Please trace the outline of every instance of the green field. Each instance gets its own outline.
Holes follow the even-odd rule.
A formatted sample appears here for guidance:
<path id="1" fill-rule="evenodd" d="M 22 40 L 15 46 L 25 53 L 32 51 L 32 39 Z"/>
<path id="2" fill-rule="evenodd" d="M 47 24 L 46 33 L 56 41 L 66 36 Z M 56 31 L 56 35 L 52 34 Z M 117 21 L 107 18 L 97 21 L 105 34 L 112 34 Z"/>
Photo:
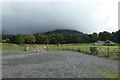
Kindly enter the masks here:
<path id="1" fill-rule="evenodd" d="M 0 49 L 5 50 L 22 50 L 23 46 L 14 44 L 6 43 L 0 43 L 1 47 Z"/>
<path id="2" fill-rule="evenodd" d="M 83 43 L 79 44 L 62 44 L 59 46 L 56 44 L 25 44 L 19 45 L 11 43 L 0 43 L 1 47 L 0 45 L 0 49 L 2 46 L 2 50 L 23 50 L 25 47 L 26 46 L 32 47 L 36 45 L 41 46 L 47 46 L 47 49 L 50 50 L 60 50 L 58 49 L 62 50 L 63 48 L 63 50 L 68 48 L 68 49 L 73 48 L 77 49 L 75 48 L 82 48 L 84 50 L 86 48 L 93 47 L 104 48 L 108 48 L 108 47 L 113 49 L 116 48 L 120 48 L 120 45 L 112 46 L 102 46 L 104 45 L 98 46 L 93 46 L 93 44 L 91 43 L 86 43 L 88 44 Z"/>
<path id="3" fill-rule="evenodd" d="M 29 50 L 33 50 L 36 45 L 38 47 L 42 47 L 46 46 L 46 49 L 44 50 L 67 50 L 80 52 L 85 53 L 92 55 L 95 55 L 105 57 L 112 59 L 117 59 L 115 58 L 119 59 L 120 57 L 120 45 L 112 46 L 106 46 L 102 45 L 98 46 L 94 46 L 92 45 L 94 44 L 90 43 L 85 44 L 87 43 L 73 44 L 60 44 L 60 46 L 59 46 L 56 44 L 24 44 L 20 45 L 14 44 L 10 43 L 12 44 L 8 43 L 0 43 L 1 46 L 2 44 L 2 50 L 20 50 L 24 51 L 26 46 L 30 47 L 29 48 Z M 97 47 L 98 52 L 96 53 L 98 54 L 91 54 L 90 49 L 90 47 Z M 116 56 L 117 54 L 117 58 Z"/>

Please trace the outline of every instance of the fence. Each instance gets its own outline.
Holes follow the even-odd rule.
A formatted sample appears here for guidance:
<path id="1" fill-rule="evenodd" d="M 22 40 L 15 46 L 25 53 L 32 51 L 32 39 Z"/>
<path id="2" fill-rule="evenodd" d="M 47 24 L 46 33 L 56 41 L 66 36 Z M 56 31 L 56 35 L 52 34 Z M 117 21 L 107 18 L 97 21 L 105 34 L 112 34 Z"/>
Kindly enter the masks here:
<path id="1" fill-rule="evenodd" d="M 80 52 L 85 53 L 91 55 L 96 55 L 102 57 L 106 57 L 111 59 L 120 60 L 120 48 L 116 48 L 104 47 L 95 47 L 91 46 L 93 47 L 87 46 L 81 46 L 83 47 L 77 46 L 63 46 L 65 45 L 61 46 L 52 46 L 48 45 L 50 46 L 35 46 L 30 49 L 31 50 L 37 52 L 37 51 L 50 50 L 67 50 Z M 27 52 L 27 47 L 25 48 L 26 50 Z"/>
<path id="2" fill-rule="evenodd" d="M 108 48 L 110 47 L 106 48 L 99 48 L 95 47 L 90 47 L 90 51 L 91 49 L 92 48 L 95 50 L 90 52 L 92 53 L 90 54 L 94 54 L 100 56 L 107 57 L 112 59 L 116 59 L 119 60 L 120 58 L 120 48 Z"/>
<path id="3" fill-rule="evenodd" d="M 111 59 L 120 60 L 120 48 L 111 48 L 107 47 L 107 48 L 102 47 L 104 48 L 96 47 L 78 47 L 74 46 L 71 46 L 67 47 L 58 47 L 55 49 L 60 50 L 68 50 L 80 52 L 85 53 L 92 55 L 96 55 L 100 57 L 106 57 Z"/>

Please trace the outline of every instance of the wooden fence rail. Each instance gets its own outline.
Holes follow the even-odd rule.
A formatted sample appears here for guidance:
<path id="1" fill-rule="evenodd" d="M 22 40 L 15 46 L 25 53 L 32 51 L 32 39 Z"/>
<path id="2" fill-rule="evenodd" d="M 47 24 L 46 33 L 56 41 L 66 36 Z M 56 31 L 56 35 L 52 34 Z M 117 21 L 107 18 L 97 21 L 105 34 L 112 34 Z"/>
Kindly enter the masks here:
<path id="1" fill-rule="evenodd" d="M 116 59 L 119 60 L 120 58 L 120 48 L 108 48 L 110 47 L 106 48 L 103 48 L 93 47 L 88 48 L 90 49 L 90 54 L 101 56 L 108 57 L 112 59 Z"/>
<path id="2" fill-rule="evenodd" d="M 72 46 L 70 47 L 66 47 L 60 48 L 62 47 L 57 47 L 57 50 L 68 50 L 80 52 L 89 54 L 93 55 L 102 56 L 100 57 L 105 57 L 118 60 L 120 59 L 120 48 L 108 48 L 110 47 L 105 48 L 101 47 L 102 48 L 98 47 L 80 47 Z"/>

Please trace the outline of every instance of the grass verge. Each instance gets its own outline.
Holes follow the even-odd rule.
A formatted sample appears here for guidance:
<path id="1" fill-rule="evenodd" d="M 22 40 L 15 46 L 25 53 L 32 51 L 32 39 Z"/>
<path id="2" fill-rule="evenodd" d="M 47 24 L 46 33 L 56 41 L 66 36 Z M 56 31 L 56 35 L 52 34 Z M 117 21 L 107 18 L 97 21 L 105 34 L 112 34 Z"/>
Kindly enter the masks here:
<path id="1" fill-rule="evenodd" d="M 103 46 L 105 45 L 97 46 L 93 46 L 93 44 L 91 43 L 87 43 L 73 44 L 62 44 L 59 46 L 56 44 L 24 44 L 20 45 L 9 43 L 0 43 L 1 46 L 2 44 L 2 50 L 23 50 L 21 51 L 25 50 L 25 47 L 28 46 L 29 48 L 29 50 L 33 50 L 35 46 L 40 47 L 38 48 L 42 47 L 42 49 L 45 45 L 47 48 L 43 50 L 66 50 L 80 52 L 92 55 L 98 55 L 96 56 L 106 57 L 110 59 L 119 60 L 120 60 L 120 49 L 116 50 L 113 49 L 118 48 L 120 47 L 118 45 L 114 46 Z M 91 47 L 97 47 L 98 51 L 97 53 L 91 53 L 90 48 Z M 113 53 L 114 50 L 114 55 Z"/>
<path id="2" fill-rule="evenodd" d="M 112 71 L 106 70 L 102 70 L 101 72 L 101 76 L 102 75 L 107 78 L 116 78 L 120 79 L 120 75 L 118 75 L 118 73 Z"/>

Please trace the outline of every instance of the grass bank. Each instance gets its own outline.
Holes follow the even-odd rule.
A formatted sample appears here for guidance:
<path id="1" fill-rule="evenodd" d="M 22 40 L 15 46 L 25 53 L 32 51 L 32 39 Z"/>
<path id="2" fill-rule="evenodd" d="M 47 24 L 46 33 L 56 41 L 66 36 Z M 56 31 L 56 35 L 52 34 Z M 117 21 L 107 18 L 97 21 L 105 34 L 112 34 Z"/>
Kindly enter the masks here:
<path id="1" fill-rule="evenodd" d="M 105 76 L 103 77 L 112 78 L 116 78 L 120 79 L 120 75 L 117 73 L 112 71 L 106 70 L 102 70 L 101 73 L 101 75 Z"/>
<path id="2" fill-rule="evenodd" d="M 33 50 L 35 47 L 36 46 L 40 48 L 41 47 L 42 47 L 46 46 L 46 50 L 64 50 L 75 51 L 84 53 L 92 55 L 98 55 L 96 56 L 106 57 L 112 59 L 120 59 L 120 49 L 117 48 L 120 48 L 120 45 L 112 46 L 106 46 L 102 45 L 98 46 L 94 46 L 92 45 L 94 44 L 90 43 L 85 44 L 87 43 L 73 44 L 62 44 L 59 46 L 56 44 L 24 44 L 20 45 L 9 43 L 0 43 L 1 46 L 2 44 L 2 50 L 22 50 L 23 51 L 27 45 L 29 48 L 29 50 Z M 90 48 L 91 47 L 97 47 L 97 54 L 91 53 Z"/>

